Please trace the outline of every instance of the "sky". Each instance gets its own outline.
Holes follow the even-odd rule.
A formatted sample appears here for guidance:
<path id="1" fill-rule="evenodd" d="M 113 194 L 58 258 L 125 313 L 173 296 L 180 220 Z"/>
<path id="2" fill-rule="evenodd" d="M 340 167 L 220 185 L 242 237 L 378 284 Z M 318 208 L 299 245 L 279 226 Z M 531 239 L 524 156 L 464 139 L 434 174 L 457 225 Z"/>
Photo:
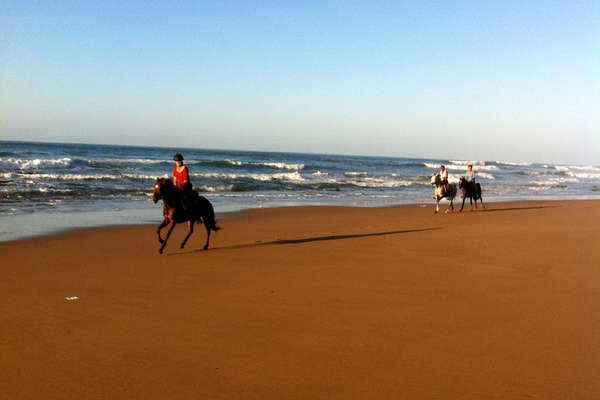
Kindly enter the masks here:
<path id="1" fill-rule="evenodd" d="M 264 1 L 48 1 L 0 1 L 0 139 L 14 140 L 161 146 L 459 159 L 553 162 L 600 165 L 600 3 L 596 1 Z"/>

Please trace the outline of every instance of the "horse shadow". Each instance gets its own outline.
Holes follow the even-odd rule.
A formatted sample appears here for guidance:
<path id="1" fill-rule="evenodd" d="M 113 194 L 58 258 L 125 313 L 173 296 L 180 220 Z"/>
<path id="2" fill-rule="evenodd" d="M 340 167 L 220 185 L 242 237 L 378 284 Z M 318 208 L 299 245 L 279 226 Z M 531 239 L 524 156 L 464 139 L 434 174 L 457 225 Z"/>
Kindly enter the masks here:
<path id="1" fill-rule="evenodd" d="M 478 210 L 478 212 L 495 212 L 512 211 L 531 210 L 536 209 L 555 208 L 560 207 L 562 206 L 554 205 L 547 205 L 543 206 L 538 206 L 516 207 L 505 208 L 491 209 L 487 209 L 489 208 Z"/>
<path id="2" fill-rule="evenodd" d="M 354 234 L 331 235 L 312 237 L 293 239 L 280 239 L 272 241 L 259 242 L 211 248 L 206 250 L 198 249 L 186 252 L 182 252 L 167 254 L 169 256 L 173 256 L 199 252 L 226 250 L 240 249 L 267 246 L 286 245 L 295 245 L 316 242 L 322 242 L 338 240 L 342 240 L 386 236 L 432 231 L 443 229 L 440 227 L 431 227 L 433 228 L 428 228 L 379 232 L 370 233 Z"/>

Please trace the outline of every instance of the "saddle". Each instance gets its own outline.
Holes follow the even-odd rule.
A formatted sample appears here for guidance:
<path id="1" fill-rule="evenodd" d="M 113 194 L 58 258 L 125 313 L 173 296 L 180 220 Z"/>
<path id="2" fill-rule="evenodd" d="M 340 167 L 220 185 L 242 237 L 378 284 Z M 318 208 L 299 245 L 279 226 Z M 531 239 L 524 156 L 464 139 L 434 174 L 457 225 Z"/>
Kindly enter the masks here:
<path id="1" fill-rule="evenodd" d="M 183 210 L 187 212 L 191 212 L 195 207 L 199 195 L 192 187 L 191 183 L 187 182 L 183 187 L 183 191 L 181 193 L 181 203 Z"/>

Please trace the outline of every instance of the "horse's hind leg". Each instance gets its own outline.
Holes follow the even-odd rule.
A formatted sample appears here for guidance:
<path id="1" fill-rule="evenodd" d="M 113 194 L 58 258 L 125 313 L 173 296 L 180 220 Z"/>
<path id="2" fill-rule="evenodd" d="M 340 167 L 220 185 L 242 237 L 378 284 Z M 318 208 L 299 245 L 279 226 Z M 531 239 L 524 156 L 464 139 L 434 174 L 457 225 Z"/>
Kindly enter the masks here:
<path id="1" fill-rule="evenodd" d="M 168 223 L 168 218 L 165 218 L 158 227 L 157 230 L 158 239 L 159 243 L 163 244 L 163 238 L 162 240 L 160 232 Z"/>
<path id="2" fill-rule="evenodd" d="M 454 210 L 453 204 L 453 200 L 450 200 L 450 204 L 448 208 L 445 213 L 447 213 L 451 211 L 453 212 Z"/>
<path id="3" fill-rule="evenodd" d="M 193 232 L 194 222 L 195 222 L 194 220 L 190 220 L 189 222 L 188 220 L 188 231 L 186 236 L 180 246 L 181 249 L 183 249 L 187 241 Z"/>
<path id="4" fill-rule="evenodd" d="M 205 245 L 203 249 L 205 250 L 209 248 L 209 242 L 211 231 L 211 229 L 208 222 L 206 221 L 204 222 L 207 233 L 207 237 Z"/>
<path id="5" fill-rule="evenodd" d="M 166 236 L 164 240 L 162 245 L 159 250 L 159 253 L 162 254 L 169 238 L 175 225 L 176 225 L 176 222 L 172 221 Z"/>

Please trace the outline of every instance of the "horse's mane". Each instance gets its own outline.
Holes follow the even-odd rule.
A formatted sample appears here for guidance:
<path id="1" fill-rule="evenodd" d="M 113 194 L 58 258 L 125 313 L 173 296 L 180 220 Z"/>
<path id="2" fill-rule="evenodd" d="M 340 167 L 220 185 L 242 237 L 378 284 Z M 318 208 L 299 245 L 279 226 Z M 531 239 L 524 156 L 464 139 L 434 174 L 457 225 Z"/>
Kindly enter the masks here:
<path id="1" fill-rule="evenodd" d="M 161 178 L 157 180 L 162 192 L 164 189 L 164 193 L 169 193 L 173 192 L 177 189 L 176 188 L 171 179 L 167 178 Z"/>

